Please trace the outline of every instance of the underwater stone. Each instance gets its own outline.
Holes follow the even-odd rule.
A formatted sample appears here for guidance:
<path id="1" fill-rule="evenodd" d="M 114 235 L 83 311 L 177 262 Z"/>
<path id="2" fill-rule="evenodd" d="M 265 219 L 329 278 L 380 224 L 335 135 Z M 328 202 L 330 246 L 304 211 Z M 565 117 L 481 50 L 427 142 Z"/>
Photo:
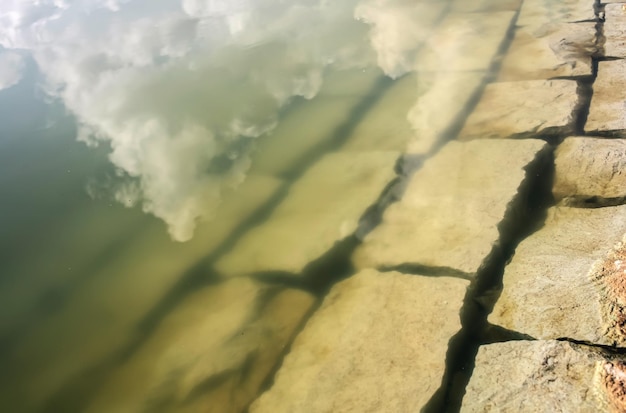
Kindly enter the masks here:
<path id="1" fill-rule="evenodd" d="M 626 387 L 624 364 L 618 357 L 604 353 L 600 350 L 561 341 L 511 341 L 481 346 L 476 357 L 474 370 L 466 391 L 461 409 L 462 413 L 505 412 L 539 412 L 543 413 L 564 412 L 595 413 L 625 411 L 614 408 L 624 401 L 623 391 Z"/>
<path id="2" fill-rule="evenodd" d="M 626 318 L 624 286 L 616 282 L 626 269 L 626 258 L 621 258 L 624 254 L 623 240 L 626 233 L 626 206 L 590 209 L 562 207 L 550 207 L 544 226 L 518 245 L 514 256 L 505 269 L 503 279 L 503 290 L 489 318 L 490 323 L 539 339 L 566 338 L 606 345 L 626 345 L 626 337 L 621 325 Z"/>
<path id="3" fill-rule="evenodd" d="M 516 24 L 519 26 L 532 26 L 537 27 L 547 23 L 569 23 L 585 21 L 593 21 L 596 17 L 594 11 L 594 0 L 561 0 L 557 1 L 549 0 L 524 0 Z"/>
<path id="4" fill-rule="evenodd" d="M 168 314 L 136 353 L 112 372 L 85 411 L 91 413 L 160 411 L 164 408 L 168 411 L 218 413 L 240 413 L 255 397 L 299 325 L 315 301 L 313 296 L 302 291 L 265 285 L 245 278 L 236 278 L 220 284 L 205 287 L 190 294 Z"/>
<path id="5" fill-rule="evenodd" d="M 471 275 L 475 274 L 483 264 L 501 238 L 499 227 L 505 219 L 518 220 L 525 196 L 520 189 L 527 178 L 527 170 L 532 171 L 542 163 L 547 145 L 542 140 L 477 140 L 469 142 L 450 142 L 411 177 L 401 200 L 389 206 L 383 215 L 383 222 L 365 237 L 363 244 L 357 248 L 352 260 L 358 268 L 395 268 L 405 265 L 411 265 L 448 268 Z"/>
<path id="6" fill-rule="evenodd" d="M 604 56 L 611 57 L 626 57 L 626 9 L 623 4 L 609 4 L 605 5 L 605 20 L 603 27 L 604 45 L 603 43 Z"/>
<path id="7" fill-rule="evenodd" d="M 587 137 L 571 137 L 566 139 L 558 147 L 555 154 L 555 178 L 552 192 L 557 201 L 563 200 L 568 205 L 580 204 L 582 206 L 592 206 L 605 205 L 613 201 L 618 201 L 626 197 L 626 140 L 620 139 L 606 139 Z"/>
<path id="8" fill-rule="evenodd" d="M 532 80 L 528 81 L 504 82 L 492 83 L 487 86 L 476 108 L 468 118 L 460 133 L 459 140 L 494 138 L 525 137 L 545 137 L 572 133 L 574 128 L 573 112 L 577 105 L 578 99 L 576 82 L 569 80 Z"/>
<path id="9" fill-rule="evenodd" d="M 300 275 L 308 264 L 318 259 L 333 248 L 335 244 L 354 235 L 361 218 L 369 207 L 375 204 L 386 187 L 396 176 L 394 169 L 399 153 L 395 152 L 339 152 L 326 155 L 293 184 L 285 198 L 265 221 L 247 232 L 234 248 L 216 263 L 216 269 L 222 274 L 228 276 L 258 273 L 278 272 Z"/>
<path id="10" fill-rule="evenodd" d="M 623 92 L 626 88 L 626 60 L 615 60 L 613 61 L 600 61 L 599 64 L 597 77 L 593 86 L 594 91 L 591 102 L 588 118 L 585 127 L 586 134 L 602 133 L 620 136 L 626 136 L 626 116 L 624 109 L 626 102 L 626 97 Z"/>
<path id="11" fill-rule="evenodd" d="M 417 412 L 425 405 L 441 385 L 449 339 L 461 329 L 459 314 L 468 284 L 466 280 L 447 277 L 427 277 L 394 272 L 382 273 L 372 270 L 365 270 L 334 286 L 294 342 L 275 378 L 273 386 L 251 405 L 250 413 L 269 413 L 282 412 L 299 413 L 354 412 Z"/>

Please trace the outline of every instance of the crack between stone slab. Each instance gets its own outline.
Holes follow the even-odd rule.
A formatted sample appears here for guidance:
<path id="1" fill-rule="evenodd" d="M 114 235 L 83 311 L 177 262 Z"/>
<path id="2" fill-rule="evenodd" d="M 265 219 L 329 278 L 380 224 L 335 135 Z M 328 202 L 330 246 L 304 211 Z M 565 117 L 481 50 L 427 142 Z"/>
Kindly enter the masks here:
<path id="1" fill-rule="evenodd" d="M 460 314 L 462 328 L 458 333 L 450 339 L 446 359 L 446 369 L 440 387 L 421 411 L 425 413 L 454 413 L 459 412 L 467 384 L 473 371 L 475 358 L 479 348 L 487 339 L 490 333 L 498 332 L 503 337 L 525 337 L 514 332 L 508 332 L 503 329 L 494 332 L 494 327 L 487 322 L 487 318 L 499 296 L 502 289 L 502 279 L 505 267 L 512 257 L 518 243 L 542 226 L 548 209 L 554 202 L 551 191 L 554 171 L 554 146 L 548 146 L 526 168 L 526 176 L 518 191 L 518 195 L 509 205 L 504 219 L 499 226 L 500 240 L 494 247 L 468 288 Z"/>
<path id="2" fill-rule="evenodd" d="M 588 341 L 582 340 L 578 340 L 567 337 L 555 338 L 555 340 L 558 341 L 566 342 L 591 349 L 599 350 L 608 353 L 616 355 L 626 355 L 626 348 L 608 345 L 605 345 Z"/>
<path id="3" fill-rule="evenodd" d="M 474 280 L 474 274 L 469 273 L 449 267 L 441 266 L 432 266 L 417 264 L 402 264 L 402 265 L 377 268 L 377 271 L 384 273 L 385 272 L 398 272 L 409 275 L 416 275 L 430 277 L 448 277 L 457 278 L 469 281 Z"/>

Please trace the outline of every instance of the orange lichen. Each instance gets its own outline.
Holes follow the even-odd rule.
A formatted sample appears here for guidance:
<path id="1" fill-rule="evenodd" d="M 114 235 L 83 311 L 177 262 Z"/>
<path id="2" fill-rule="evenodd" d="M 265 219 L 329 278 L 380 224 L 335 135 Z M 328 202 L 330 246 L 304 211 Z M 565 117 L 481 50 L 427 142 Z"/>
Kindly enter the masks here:
<path id="1" fill-rule="evenodd" d="M 607 400 L 612 411 L 618 413 L 626 413 L 626 364 L 619 361 L 617 362 L 608 362 L 604 364 L 604 369 L 601 382 L 606 393 Z"/>
<path id="2" fill-rule="evenodd" d="M 611 250 L 603 260 L 599 262 L 594 273 L 594 277 L 601 285 L 604 297 L 602 301 L 603 307 L 603 315 L 604 319 L 607 324 L 607 334 L 612 337 L 618 342 L 626 341 L 626 245 L 621 243 Z"/>

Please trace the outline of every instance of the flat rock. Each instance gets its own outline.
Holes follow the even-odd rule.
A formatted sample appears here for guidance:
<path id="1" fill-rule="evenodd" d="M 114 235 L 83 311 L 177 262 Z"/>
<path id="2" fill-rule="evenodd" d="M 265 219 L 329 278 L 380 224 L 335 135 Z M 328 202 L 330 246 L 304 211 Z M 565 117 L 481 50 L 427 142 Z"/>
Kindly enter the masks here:
<path id="1" fill-rule="evenodd" d="M 444 372 L 448 342 L 461 328 L 459 314 L 468 284 L 465 280 L 448 277 L 436 278 L 402 274 L 397 272 L 379 273 L 373 270 L 365 270 L 333 287 L 321 306 L 297 337 L 276 376 L 273 386 L 251 405 L 250 413 L 269 413 L 282 412 L 299 413 L 354 412 L 416 412 L 426 404 L 440 386 Z"/>
<path id="2" fill-rule="evenodd" d="M 445 267 L 471 275 L 476 273 L 500 239 L 499 226 L 509 214 L 516 215 L 524 197 L 518 193 L 527 177 L 526 169 L 532 170 L 539 163 L 546 146 L 545 142 L 538 140 L 477 140 L 469 142 L 451 141 L 437 154 L 425 162 L 422 168 L 413 175 L 401 200 L 389 206 L 383 216 L 383 222 L 365 237 L 363 244 L 358 247 L 352 260 L 358 268 L 391 268 L 407 265 Z"/>
<path id="3" fill-rule="evenodd" d="M 552 136 L 558 134 L 567 134 L 573 132 L 574 127 L 573 112 L 578 103 L 577 86 L 576 82 L 569 80 L 532 80 L 530 81 L 504 82 L 491 83 L 487 86 L 475 110 L 468 118 L 460 134 L 459 139 L 464 140 L 485 138 L 531 137 Z"/>
<path id="4" fill-rule="evenodd" d="M 421 72 L 464 71 L 474 71 L 478 70 L 487 71 L 490 67 L 494 58 L 508 31 L 515 13 L 511 11 L 503 11 L 501 12 L 477 13 L 450 13 L 438 27 L 426 43 L 423 49 L 418 55 L 416 66 L 417 70 Z"/>
<path id="5" fill-rule="evenodd" d="M 475 12 L 513 11 L 517 11 L 522 3 L 522 0 L 452 0 L 451 11 L 462 13 Z"/>
<path id="6" fill-rule="evenodd" d="M 360 219 L 368 208 L 376 202 L 385 188 L 395 177 L 394 167 L 399 154 L 395 152 L 339 152 L 326 155 L 292 186 L 286 197 L 267 220 L 250 230 L 233 249 L 216 263 L 216 270 L 227 276 L 269 272 L 286 272 L 294 275 L 301 274 L 307 265 L 327 252 L 338 242 L 354 234 Z"/>
<path id="7" fill-rule="evenodd" d="M 617 199 L 622 199 L 626 197 L 626 139 L 607 139 L 580 137 L 570 137 L 558 146 L 555 156 L 555 178 L 552 192 L 556 200 L 566 199 L 566 203 L 571 205 L 579 202 L 594 205 L 602 205 Z"/>
<path id="8" fill-rule="evenodd" d="M 217 285 L 206 287 L 190 295 L 164 318 L 157 329 L 133 356 L 113 371 L 85 411 L 91 413 L 161 411 L 180 411 L 187 403 L 202 399 L 205 412 L 233 413 L 242 411 L 253 399 L 276 363 L 280 355 L 315 300 L 310 294 L 301 291 L 264 285 L 245 278 L 237 278 Z M 217 380 L 215 387 L 204 385 Z"/>
<path id="9" fill-rule="evenodd" d="M 489 318 L 489 322 L 539 339 L 554 339 L 563 337 L 605 345 L 624 344 L 626 340 L 621 324 L 626 317 L 623 313 L 623 289 L 617 277 L 623 276 L 622 261 L 623 247 L 620 243 L 626 233 L 626 206 L 591 209 L 556 207 L 550 209 L 544 227 L 520 243 L 511 262 L 506 266 L 503 278 L 503 291 Z"/>
<path id="10" fill-rule="evenodd" d="M 475 367 L 464 397 L 461 412 L 473 413 L 484 412 L 573 412 L 588 413 L 624 411 L 626 382 L 625 375 L 626 371 L 623 361 L 600 351 L 562 341 L 511 341 L 482 346 L 478 352 L 475 363 Z"/>
<path id="11" fill-rule="evenodd" d="M 430 73 L 418 73 L 417 85 L 420 91 L 419 97 L 407 115 L 413 130 L 413 136 L 406 146 L 406 152 L 413 155 L 428 155 L 438 143 L 447 138 L 451 127 L 467 112 L 469 103 L 475 96 L 482 84 L 485 74 L 481 72 L 452 72 Z"/>
<path id="12" fill-rule="evenodd" d="M 598 74 L 593 86 L 594 92 L 591 100 L 591 104 L 587 121 L 585 127 L 587 134 L 599 133 L 610 134 L 625 136 L 626 124 L 626 116 L 624 113 L 624 108 L 626 104 L 626 97 L 622 92 L 626 87 L 626 60 L 615 60 L 613 61 L 603 61 L 599 62 Z"/>
<path id="13" fill-rule="evenodd" d="M 550 22 L 540 26 L 521 27 L 516 30 L 514 39 L 502 63 L 498 80 L 503 81 L 542 79 L 570 76 L 592 76 L 591 58 L 590 56 L 595 47 L 595 40 L 596 32 L 594 23 L 583 23 L 575 24 Z"/>
<path id="14" fill-rule="evenodd" d="M 60 310 L 46 317 L 22 338 L 7 357 L 3 368 L 12 372 L 11 381 L 0 386 L 0 399 L 13 407 L 12 412 L 34 411 L 65 386 L 80 378 L 87 371 L 128 346 L 136 337 L 136 327 L 188 271 L 195 270 L 198 263 L 235 231 L 238 226 L 271 198 L 283 183 L 271 177 L 250 176 L 243 186 L 224 200 L 213 222 L 200 225 L 193 240 L 186 243 L 173 242 L 159 222 L 136 234 L 120 252 L 107 260 L 104 265 L 100 262 L 86 274 L 82 283 L 66 301 Z"/>
<path id="15" fill-rule="evenodd" d="M 623 3 L 619 3 L 617 4 L 609 4 L 605 5 L 605 21 L 603 25 L 603 30 L 604 42 L 603 47 L 605 56 L 610 57 L 626 57 L 626 10 Z"/>
<path id="16" fill-rule="evenodd" d="M 550 0 L 524 0 L 521 7 L 519 16 L 516 24 L 519 26 L 540 26 L 546 23 L 554 22 L 557 23 L 568 23 L 586 21 L 593 21 L 596 17 L 594 11 L 594 0 L 562 0 L 557 2 Z"/>

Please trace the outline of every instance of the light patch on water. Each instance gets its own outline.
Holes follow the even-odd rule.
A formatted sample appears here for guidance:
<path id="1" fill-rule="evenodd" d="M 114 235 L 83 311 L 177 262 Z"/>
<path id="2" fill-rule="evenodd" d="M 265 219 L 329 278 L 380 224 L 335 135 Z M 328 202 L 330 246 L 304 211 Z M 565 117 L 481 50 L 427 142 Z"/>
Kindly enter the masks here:
<path id="1" fill-rule="evenodd" d="M 24 67 L 24 60 L 23 56 L 17 53 L 9 51 L 0 51 L 0 91 L 15 85 L 21 80 Z"/>

